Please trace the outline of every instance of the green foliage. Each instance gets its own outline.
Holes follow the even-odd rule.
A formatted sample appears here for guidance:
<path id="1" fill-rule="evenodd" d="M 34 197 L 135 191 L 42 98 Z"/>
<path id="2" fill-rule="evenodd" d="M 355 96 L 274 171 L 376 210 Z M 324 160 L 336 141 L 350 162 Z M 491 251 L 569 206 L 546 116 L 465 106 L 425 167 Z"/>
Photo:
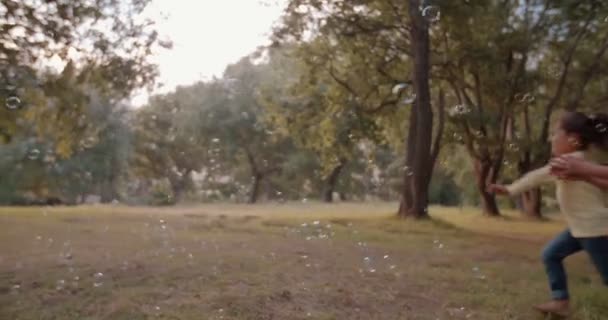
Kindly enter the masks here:
<path id="1" fill-rule="evenodd" d="M 28 1 L 1 0 L 0 5 L 1 24 L 0 41 L 0 120 L 0 142 L 7 143 L 22 131 L 33 128 L 40 138 L 51 137 L 60 156 L 66 158 L 76 148 L 84 129 L 79 121 L 88 103 L 88 95 L 92 88 L 117 101 L 129 97 L 134 89 L 152 84 L 157 72 L 149 57 L 156 46 L 158 34 L 154 29 L 154 22 L 140 20 L 140 15 L 150 0 L 51 1 L 32 0 Z M 55 65 L 63 66 L 60 74 L 48 66 L 50 61 Z"/>

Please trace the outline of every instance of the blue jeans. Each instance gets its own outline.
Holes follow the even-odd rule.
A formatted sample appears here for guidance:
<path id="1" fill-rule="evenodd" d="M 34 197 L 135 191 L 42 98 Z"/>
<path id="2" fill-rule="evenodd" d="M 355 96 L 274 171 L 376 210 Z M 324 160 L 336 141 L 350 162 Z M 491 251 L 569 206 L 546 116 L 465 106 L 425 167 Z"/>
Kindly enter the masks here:
<path id="1" fill-rule="evenodd" d="M 567 257 L 582 250 L 586 251 L 602 277 L 604 284 L 608 285 L 608 236 L 584 238 L 576 238 L 572 236 L 569 230 L 565 230 L 550 242 L 544 249 L 542 253 L 542 257 L 549 280 L 552 295 L 552 299 L 561 300 L 569 299 L 569 297 L 566 273 L 563 264 L 563 260 Z"/>

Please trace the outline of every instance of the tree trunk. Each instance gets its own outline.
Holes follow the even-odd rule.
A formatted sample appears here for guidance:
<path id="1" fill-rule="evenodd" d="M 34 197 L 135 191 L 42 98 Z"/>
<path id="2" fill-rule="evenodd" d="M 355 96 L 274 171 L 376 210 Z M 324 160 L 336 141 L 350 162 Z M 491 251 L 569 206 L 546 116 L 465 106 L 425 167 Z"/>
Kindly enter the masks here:
<path id="1" fill-rule="evenodd" d="M 406 158 L 403 176 L 403 186 L 400 204 L 398 212 L 398 216 L 405 218 L 409 216 L 410 209 L 413 203 L 413 189 L 411 171 L 412 168 L 416 145 L 416 133 L 417 129 L 416 112 L 412 111 L 410 115 L 406 149 Z"/>
<path id="2" fill-rule="evenodd" d="M 109 203 L 116 199 L 118 199 L 118 194 L 116 190 L 116 180 L 114 176 L 109 177 L 109 178 L 104 180 L 101 185 L 100 200 L 101 203 Z"/>
<path id="3" fill-rule="evenodd" d="M 251 188 L 249 201 L 248 202 L 249 204 L 253 204 L 257 203 L 259 196 L 260 187 L 263 177 L 263 175 L 259 173 L 255 173 L 253 176 L 252 188 Z"/>
<path id="4" fill-rule="evenodd" d="M 536 188 L 522 194 L 520 198 L 521 205 L 520 210 L 523 215 L 529 218 L 536 219 L 542 219 L 542 193 L 540 188 Z M 530 171 L 531 171 L 533 167 L 532 162 L 533 164 L 531 150 L 527 149 L 524 154 L 518 165 L 518 171 L 521 177 Z M 550 157 L 544 155 L 549 154 L 549 149 L 545 147 L 543 148 L 537 148 L 538 155 L 543 159 L 547 159 Z M 528 126 L 528 118 L 526 112 L 526 123 Z"/>
<path id="5" fill-rule="evenodd" d="M 325 189 L 323 193 L 323 198 L 324 202 L 329 203 L 333 202 L 333 194 L 340 174 L 345 165 L 345 161 L 341 161 L 340 164 L 335 167 L 332 171 L 330 175 L 327 180 Z"/>
<path id="6" fill-rule="evenodd" d="M 190 184 L 191 175 L 191 171 L 187 171 L 180 176 L 176 174 L 171 178 L 169 180 L 173 194 L 173 199 L 175 203 L 179 203 L 183 200 L 185 193 L 188 188 Z"/>
<path id="7" fill-rule="evenodd" d="M 430 59 L 429 22 L 420 14 L 420 0 L 409 0 L 409 14 L 411 23 L 410 34 L 413 62 L 413 82 L 416 99 L 410 121 L 410 129 L 408 133 L 408 157 L 411 162 L 404 174 L 405 178 L 404 192 L 399 210 L 399 217 L 428 218 L 428 192 L 432 171 L 434 166 L 432 153 L 433 123 L 433 114 L 431 103 L 429 80 L 430 66 Z"/>
<path id="8" fill-rule="evenodd" d="M 476 159 L 474 165 L 475 172 L 476 178 L 476 183 L 481 199 L 481 204 L 484 215 L 493 216 L 500 216 L 500 212 L 494 195 L 488 192 L 487 191 L 487 185 L 496 181 L 492 181 L 492 165 L 490 161 L 484 161 Z"/>
<path id="9" fill-rule="evenodd" d="M 542 217 L 541 211 L 542 203 L 542 195 L 540 187 L 535 189 L 531 190 L 522 194 L 521 198 L 522 204 L 522 213 L 527 217 L 534 219 L 541 219 Z"/>

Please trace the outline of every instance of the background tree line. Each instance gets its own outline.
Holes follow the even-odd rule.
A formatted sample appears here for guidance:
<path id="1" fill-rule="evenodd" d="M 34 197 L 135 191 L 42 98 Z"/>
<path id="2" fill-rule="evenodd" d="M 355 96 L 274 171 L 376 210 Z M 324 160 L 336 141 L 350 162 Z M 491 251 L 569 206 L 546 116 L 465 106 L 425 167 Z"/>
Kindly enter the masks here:
<path id="1" fill-rule="evenodd" d="M 159 42 L 153 22 L 135 19 L 149 1 L 74 1 L 16 2 L 3 0 L 0 6 L 5 16 L 0 37 L 0 95 L 6 103 L 0 110 L 0 203 L 7 204 L 58 202 L 74 204 L 90 201 L 167 205 L 183 202 L 230 201 L 234 202 L 336 200 L 364 201 L 372 199 L 400 201 L 399 215 L 406 217 L 426 218 L 429 203 L 448 205 L 479 205 L 487 215 L 500 215 L 499 204 L 484 188 L 490 182 L 513 179 L 547 162 L 550 156 L 547 142 L 555 114 L 561 110 L 606 111 L 605 77 L 608 42 L 608 8 L 600 1 L 416 1 L 375 0 L 371 1 L 291 0 L 273 34 L 273 43 L 227 67 L 223 76 L 152 97 L 146 106 L 136 109 L 129 106 L 127 98 L 138 88 L 153 86 L 157 73 L 148 57 L 170 44 Z M 510 203 L 531 217 L 540 218 L 543 205 L 542 191 L 535 190 Z M 44 66 L 45 56 L 64 62 L 60 71 Z"/>

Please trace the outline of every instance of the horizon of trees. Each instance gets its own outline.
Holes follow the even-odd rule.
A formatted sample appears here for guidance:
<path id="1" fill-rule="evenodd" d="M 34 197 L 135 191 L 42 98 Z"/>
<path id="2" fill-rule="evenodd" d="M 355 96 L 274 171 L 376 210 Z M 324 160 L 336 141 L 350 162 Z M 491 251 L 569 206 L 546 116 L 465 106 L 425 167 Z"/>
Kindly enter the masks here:
<path id="1" fill-rule="evenodd" d="M 281 21 L 274 31 L 272 46 L 262 48 L 227 67 L 222 77 L 177 88 L 170 93 L 152 96 L 146 106 L 134 110 L 125 101 L 138 88 L 154 86 L 156 68 L 148 59 L 161 45 L 151 22 L 135 23 L 149 1 L 129 0 L 129 14 L 113 0 L 102 1 L 102 7 L 90 7 L 87 1 L 47 1 L 45 5 L 54 15 L 45 22 L 40 17 L 41 7 L 3 0 L 0 5 L 12 19 L 0 41 L 0 96 L 5 102 L 0 111 L 0 204 L 82 203 L 89 201 L 168 205 L 185 202 L 227 201 L 245 203 L 265 201 L 362 201 L 373 199 L 401 202 L 396 211 L 402 217 L 426 218 L 428 204 L 480 206 L 486 215 L 499 216 L 501 204 L 484 189 L 488 183 L 512 180 L 549 161 L 548 139 L 553 121 L 561 110 L 606 111 L 605 83 L 608 42 L 608 5 L 595 1 L 509 1 L 475 0 L 463 2 L 374 0 L 370 1 L 290 0 Z M 537 189 L 502 204 L 520 209 L 527 217 L 540 218 L 544 207 L 550 206 L 552 196 Z M 61 72 L 35 67 L 41 53 L 61 58 L 66 64 Z M 112 33 L 81 31 L 90 23 L 115 23 Z M 68 54 L 71 49 L 79 52 L 78 60 Z M 20 29 L 28 30 L 23 37 L 14 37 Z"/>

